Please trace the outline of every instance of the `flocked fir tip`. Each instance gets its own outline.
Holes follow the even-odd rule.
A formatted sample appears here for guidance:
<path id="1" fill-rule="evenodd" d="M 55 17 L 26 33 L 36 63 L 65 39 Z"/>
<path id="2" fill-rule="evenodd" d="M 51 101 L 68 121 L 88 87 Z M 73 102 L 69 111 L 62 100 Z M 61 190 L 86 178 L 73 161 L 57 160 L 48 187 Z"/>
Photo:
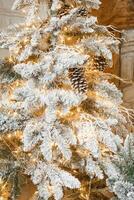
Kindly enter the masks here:
<path id="1" fill-rule="evenodd" d="M 133 112 L 123 107 L 122 102 L 122 94 L 115 85 L 107 80 L 109 75 L 103 71 L 112 63 L 112 54 L 117 52 L 119 42 L 112 33 L 108 31 L 107 27 L 98 25 L 96 17 L 92 16 L 91 9 L 98 9 L 101 3 L 100 0 L 21 0 L 15 0 L 12 9 L 15 10 L 21 10 L 25 15 L 25 21 L 18 24 L 11 25 L 6 31 L 0 33 L 0 44 L 1 48 L 8 48 L 10 55 L 8 61 L 2 60 L 0 63 L 0 87 L 1 91 L 0 102 L 0 170 L 0 178 L 1 182 L 0 195 L 4 200 L 17 200 L 22 191 L 23 186 L 30 178 L 35 186 L 36 190 L 32 198 L 34 200 L 47 200 L 53 198 L 56 200 L 66 199 L 75 200 L 86 200 L 91 199 L 95 200 L 97 194 L 98 199 L 108 199 L 114 195 L 122 200 L 134 200 L 133 171 L 133 166 L 129 149 L 133 149 L 133 143 L 128 141 L 133 138 L 129 134 L 128 125 L 132 126 Z M 22 181 L 21 177 L 25 177 L 26 181 Z M 106 185 L 106 174 L 107 176 L 107 186 Z M 102 192 L 107 191 L 109 186 L 109 192 Z M 122 157 L 118 154 L 121 153 Z"/>

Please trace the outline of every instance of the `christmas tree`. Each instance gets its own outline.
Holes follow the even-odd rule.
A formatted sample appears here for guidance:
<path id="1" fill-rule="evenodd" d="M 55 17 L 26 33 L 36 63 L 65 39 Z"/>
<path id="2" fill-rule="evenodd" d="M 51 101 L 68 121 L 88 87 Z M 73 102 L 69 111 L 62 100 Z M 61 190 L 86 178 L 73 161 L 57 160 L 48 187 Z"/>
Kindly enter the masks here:
<path id="1" fill-rule="evenodd" d="M 12 25 L 5 31 L 0 33 L 0 47 L 9 49 L 10 55 L 8 58 L 1 60 L 0 67 L 0 86 L 1 90 L 0 109 L 0 131 L 1 135 L 0 142 L 0 167 L 1 187 L 0 191 L 1 199 L 5 199 L 17 200 L 23 186 L 30 177 L 37 190 L 31 199 L 36 200 L 44 200 L 53 199 L 57 200 L 66 199 L 76 200 L 75 199 L 87 200 L 91 198 L 92 181 L 105 180 L 107 174 L 107 184 L 112 192 L 120 199 L 122 199 L 120 192 L 122 183 L 127 193 L 123 195 L 123 200 L 127 200 L 125 195 L 129 194 L 129 200 L 133 200 L 134 192 L 132 161 L 129 168 L 125 165 L 125 160 L 119 158 L 120 153 L 124 152 L 123 148 L 133 148 L 134 143 L 128 143 L 129 131 L 126 125 L 132 126 L 133 111 L 125 109 L 122 105 L 122 94 L 113 83 L 108 80 L 114 77 L 105 71 L 105 69 L 112 66 L 112 54 L 118 52 L 119 40 L 104 26 L 98 25 L 96 17 L 92 16 L 92 9 L 98 9 L 101 3 L 99 0 L 14 0 L 13 9 L 20 10 L 25 13 L 26 17 L 24 22 Z M 130 155 L 122 153 L 122 157 L 130 159 Z M 123 147 L 123 140 L 127 136 L 126 142 Z"/>

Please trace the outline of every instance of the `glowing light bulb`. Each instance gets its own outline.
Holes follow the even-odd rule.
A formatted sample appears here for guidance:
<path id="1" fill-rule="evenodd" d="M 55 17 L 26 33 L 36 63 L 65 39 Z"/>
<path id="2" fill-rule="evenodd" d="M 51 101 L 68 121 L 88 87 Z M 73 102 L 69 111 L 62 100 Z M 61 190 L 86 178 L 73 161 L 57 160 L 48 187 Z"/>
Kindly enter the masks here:
<path id="1" fill-rule="evenodd" d="M 7 137 L 10 139 L 12 137 L 11 133 L 10 135 L 9 133 Z"/>
<path id="2" fill-rule="evenodd" d="M 0 200 L 6 200 L 1 196 L 0 196 Z"/>
<path id="3" fill-rule="evenodd" d="M 17 154 L 20 152 L 17 150 L 15 150 L 14 153 Z"/>
<path id="4" fill-rule="evenodd" d="M 27 30 L 29 30 L 29 27 L 24 28 Z"/>
<path id="5" fill-rule="evenodd" d="M 34 25 L 32 25 L 32 28 L 36 28 L 36 26 Z"/>
<path id="6" fill-rule="evenodd" d="M 1 177 L 0 180 L 0 185 L 3 184 L 3 181 Z"/>
<path id="7" fill-rule="evenodd" d="M 14 53 L 17 54 L 19 53 L 19 49 L 15 49 Z"/>
<path id="8" fill-rule="evenodd" d="M 27 39 L 26 37 L 23 42 L 25 44 L 27 44 L 29 41 L 28 37 Z"/>
<path id="9" fill-rule="evenodd" d="M 14 135 L 17 136 L 18 132 L 16 132 L 18 131 L 14 132 Z"/>
<path id="10" fill-rule="evenodd" d="M 22 139 L 23 137 L 23 135 L 21 134 L 17 136 L 19 137 L 17 138 Z"/>
<path id="11" fill-rule="evenodd" d="M 35 164 L 36 160 L 37 159 L 32 159 L 32 163 L 33 161 Z"/>
<path id="12" fill-rule="evenodd" d="M 26 14 L 26 10 L 24 9 L 22 9 L 22 13 Z"/>
<path id="13" fill-rule="evenodd" d="M 11 62 L 13 62 L 13 58 L 11 57 L 9 57 L 9 62 L 13 63 Z"/>

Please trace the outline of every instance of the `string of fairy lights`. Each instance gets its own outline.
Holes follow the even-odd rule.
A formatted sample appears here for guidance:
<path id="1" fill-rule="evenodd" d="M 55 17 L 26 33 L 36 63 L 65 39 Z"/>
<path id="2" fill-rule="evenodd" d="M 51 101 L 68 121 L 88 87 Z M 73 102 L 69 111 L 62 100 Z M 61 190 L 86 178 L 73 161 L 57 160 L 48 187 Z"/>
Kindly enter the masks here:
<path id="1" fill-rule="evenodd" d="M 78 68 L 75 68 L 68 73 L 71 81 L 72 87 L 80 93 L 86 93 L 87 97 L 93 102 L 97 99 L 101 98 L 97 92 L 92 91 L 88 91 L 88 85 L 92 82 L 97 82 L 100 77 L 108 77 L 119 78 L 114 75 L 107 73 L 104 75 L 104 71 L 109 68 L 109 64 L 106 59 L 102 56 L 95 56 L 93 52 L 90 51 L 87 53 L 92 55 L 83 67 L 86 70 L 78 70 Z M 25 167 L 30 159 L 30 163 L 37 163 L 38 161 L 37 157 L 34 157 L 31 152 L 24 153 L 22 146 L 23 132 L 20 130 L 11 133 L 1 134 L 0 139 L 0 143 L 2 143 L 9 149 L 11 154 L 13 157 L 14 165 L 18 164 L 22 170 L 23 174 L 25 170 Z M 70 46 L 80 53 L 85 53 L 83 48 L 79 48 L 76 44 L 81 40 L 89 36 L 91 34 L 85 34 L 78 31 L 74 34 L 70 26 L 65 26 L 60 33 L 57 40 L 59 45 L 66 44 L 64 45 Z M 67 115 L 63 114 L 59 108 L 56 113 L 59 120 L 63 123 L 70 122 L 77 119 L 82 120 L 91 121 L 95 121 L 97 117 L 99 118 L 100 116 L 95 116 L 88 114 L 88 116 L 80 114 L 84 112 L 84 107 L 85 106 L 81 105 L 76 108 L 74 108 L 67 113 Z M 12 54 L 8 59 L 8 62 L 14 65 L 17 63 L 16 58 L 27 45 L 30 44 L 30 37 L 24 37 L 22 41 L 17 43 L 16 48 L 13 49 Z M 7 186 L 9 183 L 9 179 L 10 173 L 6 180 L 7 181 L 0 179 L 0 200 L 9 200 L 9 192 Z M 90 193 L 91 182 L 88 177 L 88 181 L 84 181 L 84 182 L 78 192 L 80 195 L 80 199 L 85 200 L 89 199 Z M 13 91 L 18 87 L 23 86 L 26 82 L 23 80 L 17 80 L 16 81 L 7 85 L 7 89 L 9 94 L 9 98 L 11 102 L 13 101 L 12 96 Z M 42 105 L 41 107 L 32 111 L 33 117 L 39 117 L 47 110 Z M 28 31 L 28 30 L 40 28 L 38 21 L 37 23 L 28 24 L 26 23 L 24 28 Z M 125 110 L 124 107 L 121 107 L 122 111 L 131 119 L 129 120 L 134 119 L 133 112 L 132 110 Z M 46 52 L 48 51 L 50 44 L 49 36 L 47 36 L 44 41 L 45 41 L 47 45 Z M 34 60 L 30 59 L 32 58 L 26 60 L 27 64 L 28 62 L 37 63 L 39 58 L 35 56 Z M 74 193 L 70 193 L 66 196 L 65 200 L 72 199 L 76 199 L 73 197 Z M 80 14 L 87 16 L 88 14 L 82 7 Z M 60 17 L 65 14 L 66 14 L 67 10 L 62 9 L 62 10 L 59 14 Z M 102 145 L 102 154 L 107 154 L 107 149 Z M 76 7 L 73 2 L 69 1 L 70 8 Z M 88 152 L 86 151 L 80 152 L 77 149 L 77 153 L 82 154 L 82 156 Z M 17 116 L 17 112 L 9 111 L 9 113 Z M 61 85 L 66 89 L 70 89 L 68 85 Z M 97 40 L 101 39 L 101 36 L 95 35 Z M 77 175 L 78 171 L 74 169 L 73 173 Z M 23 13 L 27 13 L 26 9 L 22 8 Z M 59 83 L 55 83 L 56 87 L 59 87 Z M 40 22 L 46 24 L 46 19 L 45 22 L 41 21 Z M 58 9 L 59 11 L 61 5 L 59 5 Z M 114 37 L 112 33 L 111 32 L 111 36 Z M 45 86 L 43 89 L 46 90 Z M 107 102 L 107 104 L 112 102 Z M 77 199 L 77 195 L 75 193 L 76 197 Z M 103 118 L 103 114 L 101 117 Z"/>

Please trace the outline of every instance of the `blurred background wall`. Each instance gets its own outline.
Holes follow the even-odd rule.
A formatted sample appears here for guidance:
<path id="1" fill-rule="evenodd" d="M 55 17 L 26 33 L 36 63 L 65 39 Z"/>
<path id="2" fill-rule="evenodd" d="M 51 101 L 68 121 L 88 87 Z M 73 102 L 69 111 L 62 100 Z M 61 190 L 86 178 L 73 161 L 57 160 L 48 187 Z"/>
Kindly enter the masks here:
<path id="1" fill-rule="evenodd" d="M 102 0 L 102 4 L 100 10 L 97 11 L 98 19 L 99 23 L 102 24 L 108 25 L 110 24 L 114 26 L 121 31 L 120 37 L 124 38 L 124 40 L 121 44 L 119 57 L 115 57 L 113 69 L 115 74 L 116 73 L 121 77 L 130 81 L 134 81 L 134 0 Z M 121 89 L 123 90 L 124 96 L 124 103 L 129 107 L 134 108 L 134 85 L 133 83 L 131 84 L 120 84 Z"/>

